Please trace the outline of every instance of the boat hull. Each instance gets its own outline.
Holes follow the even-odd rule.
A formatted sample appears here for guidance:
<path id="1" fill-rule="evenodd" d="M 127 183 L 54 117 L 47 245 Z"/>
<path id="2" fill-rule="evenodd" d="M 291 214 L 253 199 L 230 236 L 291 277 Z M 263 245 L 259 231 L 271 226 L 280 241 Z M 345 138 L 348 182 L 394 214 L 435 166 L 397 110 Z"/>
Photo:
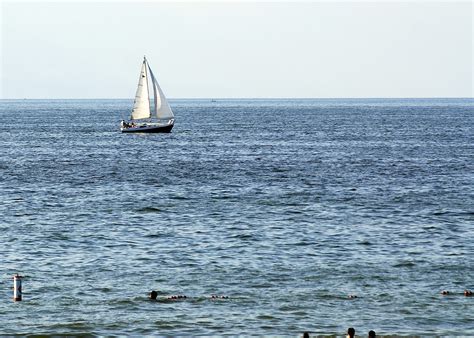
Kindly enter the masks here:
<path id="1" fill-rule="evenodd" d="M 122 133 L 170 133 L 174 125 L 175 124 L 170 124 L 168 125 L 145 125 L 133 127 L 125 128 L 121 128 Z"/>

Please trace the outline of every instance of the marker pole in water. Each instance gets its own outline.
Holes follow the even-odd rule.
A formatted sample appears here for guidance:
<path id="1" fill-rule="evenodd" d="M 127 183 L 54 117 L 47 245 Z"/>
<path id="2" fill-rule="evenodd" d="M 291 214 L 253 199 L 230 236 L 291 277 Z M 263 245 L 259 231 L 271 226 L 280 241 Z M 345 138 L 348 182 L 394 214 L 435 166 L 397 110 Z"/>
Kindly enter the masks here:
<path id="1" fill-rule="evenodd" d="M 22 299 L 22 280 L 23 276 L 18 275 L 20 274 L 16 274 L 13 276 L 14 286 L 14 291 L 13 300 L 16 301 L 21 301 Z"/>

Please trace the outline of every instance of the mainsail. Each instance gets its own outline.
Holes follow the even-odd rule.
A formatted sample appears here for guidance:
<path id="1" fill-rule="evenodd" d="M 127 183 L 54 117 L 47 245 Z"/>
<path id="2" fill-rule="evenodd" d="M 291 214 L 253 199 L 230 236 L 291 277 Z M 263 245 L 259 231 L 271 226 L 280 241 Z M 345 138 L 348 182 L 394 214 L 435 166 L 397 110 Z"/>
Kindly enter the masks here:
<path id="1" fill-rule="evenodd" d="M 135 100 L 131 116 L 132 120 L 142 119 L 146 119 L 151 117 L 150 110 L 149 96 L 148 87 L 148 80 L 146 68 L 146 60 L 144 60 L 141 69 L 138 85 L 135 97 Z"/>
<path id="2" fill-rule="evenodd" d="M 148 63 L 148 67 L 151 77 L 154 95 L 154 115 L 159 119 L 170 119 L 174 118 L 174 115 L 169 104 L 158 83 Z"/>

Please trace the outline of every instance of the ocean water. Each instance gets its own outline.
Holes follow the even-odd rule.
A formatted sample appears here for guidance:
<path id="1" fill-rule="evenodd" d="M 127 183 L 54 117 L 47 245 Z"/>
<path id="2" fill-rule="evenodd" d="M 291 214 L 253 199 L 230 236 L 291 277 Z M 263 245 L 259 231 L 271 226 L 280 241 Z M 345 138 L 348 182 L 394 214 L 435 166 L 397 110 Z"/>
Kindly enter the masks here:
<path id="1" fill-rule="evenodd" d="M 171 134 L 121 134 L 118 129 L 120 118 L 130 110 L 131 100 L 0 100 L 0 116 L 3 126 L 0 136 L 0 334 L 77 335 L 261 335 L 297 336 L 308 330 L 314 335 L 343 335 L 351 325 L 361 337 L 372 329 L 383 335 L 474 335 L 474 297 L 464 297 L 463 290 L 474 289 L 474 107 L 473 99 L 384 99 L 356 100 L 171 100 L 177 122 Z M 23 302 L 12 302 L 12 274 L 23 274 Z M 186 294 L 186 301 L 147 300 L 150 290 L 158 290 L 160 299 L 173 294 Z M 228 299 L 210 300 L 211 294 L 226 295 Z M 441 296 L 441 290 L 449 290 L 453 295 Z"/>

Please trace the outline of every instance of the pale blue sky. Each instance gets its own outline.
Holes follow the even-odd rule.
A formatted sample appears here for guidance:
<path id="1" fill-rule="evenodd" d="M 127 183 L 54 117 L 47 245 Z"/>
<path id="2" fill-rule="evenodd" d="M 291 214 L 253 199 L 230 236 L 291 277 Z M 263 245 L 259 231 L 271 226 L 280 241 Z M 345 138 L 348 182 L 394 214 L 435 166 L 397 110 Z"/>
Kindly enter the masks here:
<path id="1" fill-rule="evenodd" d="M 191 98 L 248 97 L 252 98 L 361 97 L 473 97 L 473 2 L 433 2 L 425 1 L 383 2 L 328 1 L 310 2 L 205 2 L 109 1 L 100 3 L 88 2 L 28 2 L 1 0 L 1 98 L 133 98 L 143 55 L 147 57 L 166 95 L 171 98 Z"/>

